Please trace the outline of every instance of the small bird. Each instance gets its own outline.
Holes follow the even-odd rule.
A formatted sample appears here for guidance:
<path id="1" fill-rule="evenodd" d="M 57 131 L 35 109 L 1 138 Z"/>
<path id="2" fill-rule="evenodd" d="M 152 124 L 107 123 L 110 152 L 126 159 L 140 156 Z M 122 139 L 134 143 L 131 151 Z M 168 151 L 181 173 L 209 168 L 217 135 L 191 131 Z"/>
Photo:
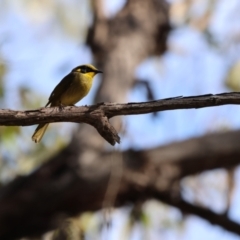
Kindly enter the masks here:
<path id="1" fill-rule="evenodd" d="M 61 80 L 59 84 L 55 87 L 50 96 L 48 102 L 45 107 L 49 105 L 51 107 L 60 106 L 58 107 L 68 106 L 72 106 L 86 96 L 91 89 L 94 76 L 99 73 L 103 73 L 92 65 L 86 64 L 87 65 L 82 65 L 75 68 L 66 76 Z M 39 124 L 34 133 L 32 139 L 35 143 L 39 143 L 41 140 L 49 124 Z"/>

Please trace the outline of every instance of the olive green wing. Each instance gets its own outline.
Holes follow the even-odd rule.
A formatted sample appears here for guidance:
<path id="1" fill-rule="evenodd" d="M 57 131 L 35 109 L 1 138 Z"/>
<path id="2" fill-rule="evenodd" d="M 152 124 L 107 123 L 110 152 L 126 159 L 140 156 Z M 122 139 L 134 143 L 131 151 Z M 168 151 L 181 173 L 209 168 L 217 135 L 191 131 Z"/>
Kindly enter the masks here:
<path id="1" fill-rule="evenodd" d="M 59 101 L 61 97 L 61 95 L 65 93 L 68 88 L 69 90 L 69 88 L 73 81 L 75 76 L 74 77 L 74 73 L 70 72 L 72 73 L 70 73 L 64 77 L 54 89 L 51 94 L 49 98 L 49 100 L 45 107 L 46 107 L 50 104 Z"/>

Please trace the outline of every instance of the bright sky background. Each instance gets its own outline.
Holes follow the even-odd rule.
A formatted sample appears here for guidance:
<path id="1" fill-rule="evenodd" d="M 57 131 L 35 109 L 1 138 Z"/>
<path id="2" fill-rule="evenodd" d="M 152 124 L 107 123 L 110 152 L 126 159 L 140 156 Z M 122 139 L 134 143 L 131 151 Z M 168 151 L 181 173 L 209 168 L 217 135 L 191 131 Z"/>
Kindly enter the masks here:
<path id="1" fill-rule="evenodd" d="M 78 36 L 64 35 L 62 30 L 57 27 L 54 16 L 47 9 L 54 1 L 45 1 L 46 8 L 39 8 L 37 1 L 33 1 L 31 7 L 27 8 L 19 1 L 11 0 L 1 1 L 7 11 L 0 10 L 0 35 L 5 37 L 0 41 L 0 61 L 5 61 L 9 63 L 10 68 L 6 77 L 7 104 L 6 108 L 19 109 L 17 89 L 20 85 L 26 85 L 38 94 L 45 96 L 46 101 L 42 103 L 44 105 L 53 88 L 72 68 L 79 64 L 92 62 L 90 49 L 84 46 L 84 35 L 91 20 L 89 7 L 86 3 L 81 9 L 82 19 L 73 11 L 79 4 L 77 0 L 60 0 L 72 8 L 72 18 L 76 17 L 79 23 L 75 28 L 79 30 L 72 32 Z M 148 80 L 153 88 L 156 99 L 163 98 L 225 92 L 230 90 L 225 87 L 224 82 L 228 67 L 231 62 L 238 58 L 239 53 L 236 49 L 224 52 L 210 46 L 203 34 L 191 27 L 179 27 L 169 35 L 169 46 L 171 50 L 161 57 L 146 60 L 136 71 L 136 75 L 140 78 Z M 223 129 L 240 129 L 240 114 L 236 114 L 239 109 L 236 105 L 194 110 L 182 110 L 163 112 L 156 119 L 149 115 L 125 117 L 125 124 L 128 130 L 127 136 L 123 136 L 120 148 L 124 149 L 130 147 L 143 148 L 156 146 L 188 138 Z M 156 207 L 146 207 L 149 215 L 153 218 L 151 227 L 148 233 L 152 240 L 159 239 L 159 231 L 163 240 L 200 240 L 204 239 L 213 240 L 235 240 L 239 238 L 196 217 L 188 217 L 182 230 L 172 226 L 168 229 L 159 229 L 159 225 L 163 220 L 164 216 L 174 220 L 179 219 L 179 212 L 174 209 L 170 210 L 158 206 L 156 215 Z M 219 0 L 218 6 L 211 22 L 211 30 L 216 34 L 217 40 L 221 43 L 229 40 L 232 33 L 239 31 L 240 19 L 238 11 L 234 13 L 233 9 L 240 9 L 240 0 Z M 126 210 L 121 211 L 117 210 L 113 216 L 115 220 L 113 230 L 104 234 L 103 239 L 116 239 L 117 233 L 127 218 Z M 240 221 L 240 191 L 238 186 L 233 199 L 231 214 L 234 220 Z M 112 16 L 123 4 L 124 0 L 106 0 L 106 16 Z M 129 101 L 146 101 L 144 92 L 136 89 L 129 94 Z M 92 92 L 77 105 L 90 104 L 94 95 L 95 89 L 101 78 L 97 78 Z M 147 239 L 142 237 L 140 228 L 136 226 L 135 230 L 132 235 L 132 239 Z M 203 11 L 204 5 L 201 0 L 193 12 L 198 15 Z M 209 182 L 213 182 L 216 175 L 206 176 Z M 240 182 L 240 172 L 236 171 L 236 183 Z M 215 172 L 224 180 L 225 176 L 223 171 Z M 217 205 L 210 200 L 206 200 L 210 206 Z M 33 144 L 30 137 L 26 145 Z M 224 201 L 220 198 L 215 197 L 215 201 Z M 220 204 L 219 211 L 224 207 Z"/>

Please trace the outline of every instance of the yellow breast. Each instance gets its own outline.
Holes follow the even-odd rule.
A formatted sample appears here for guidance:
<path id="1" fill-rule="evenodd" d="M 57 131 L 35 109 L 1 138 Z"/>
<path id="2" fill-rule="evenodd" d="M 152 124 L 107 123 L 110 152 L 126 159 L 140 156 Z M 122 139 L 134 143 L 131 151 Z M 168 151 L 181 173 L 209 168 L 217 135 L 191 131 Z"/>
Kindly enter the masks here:
<path id="1" fill-rule="evenodd" d="M 93 77 L 80 74 L 76 74 L 75 79 L 74 77 L 73 81 L 69 87 L 61 97 L 61 103 L 64 105 L 73 105 L 79 101 L 88 94 L 92 86 Z"/>

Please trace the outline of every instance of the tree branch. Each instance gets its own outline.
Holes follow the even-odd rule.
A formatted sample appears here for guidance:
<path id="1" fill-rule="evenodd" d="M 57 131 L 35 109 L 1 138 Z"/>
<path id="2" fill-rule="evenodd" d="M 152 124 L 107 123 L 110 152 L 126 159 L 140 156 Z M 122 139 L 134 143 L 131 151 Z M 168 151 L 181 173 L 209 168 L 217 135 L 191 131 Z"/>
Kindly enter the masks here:
<path id="1" fill-rule="evenodd" d="M 130 115 L 145 114 L 160 111 L 183 109 L 200 108 L 217 106 L 229 104 L 240 104 L 240 92 L 230 92 L 232 93 L 210 94 L 197 96 L 168 98 L 155 101 L 135 103 L 128 103 L 124 104 L 118 103 L 102 103 L 90 106 L 74 107 L 76 106 L 69 106 L 62 109 L 54 107 L 55 108 L 43 108 L 36 110 L 20 111 L 16 111 L 4 109 L 0 110 L 0 125 L 9 126 L 25 126 L 42 123 L 61 122 L 81 122 L 89 124 L 96 128 L 102 137 L 112 145 L 115 145 L 116 142 L 120 143 L 120 138 L 115 130 L 108 120 L 113 117 L 123 115 Z"/>
<path id="2" fill-rule="evenodd" d="M 174 187 L 184 177 L 202 171 L 219 168 L 226 168 L 238 165 L 240 161 L 240 131 L 227 132 L 209 135 L 142 151 L 130 150 L 122 152 L 114 151 L 100 152 L 95 156 L 93 148 L 90 155 L 81 155 L 86 146 L 72 147 L 67 147 L 30 175 L 17 178 L 6 186 L 0 189 L 0 239 L 11 239 L 23 237 L 40 235 L 48 230 L 58 227 L 62 219 L 88 211 L 94 211 L 102 209 L 111 170 L 111 162 L 123 161 L 122 177 L 114 205 L 117 207 L 154 198 L 176 207 L 187 213 L 194 214 L 222 227 L 239 234 L 236 229 L 237 223 L 233 223 L 233 227 L 229 227 L 232 221 L 222 215 L 212 214 L 210 210 L 203 211 L 197 206 L 182 202 Z"/>
<path id="3" fill-rule="evenodd" d="M 220 226 L 229 231 L 238 235 L 240 235 L 240 224 L 236 222 L 231 220 L 224 214 L 218 214 L 210 210 L 209 209 L 194 205 L 186 201 L 180 197 L 175 197 L 175 198 L 169 194 L 156 192 L 155 194 L 155 198 L 167 204 L 177 208 L 183 212 L 189 214 L 193 214 L 206 220 L 212 224 Z"/>

